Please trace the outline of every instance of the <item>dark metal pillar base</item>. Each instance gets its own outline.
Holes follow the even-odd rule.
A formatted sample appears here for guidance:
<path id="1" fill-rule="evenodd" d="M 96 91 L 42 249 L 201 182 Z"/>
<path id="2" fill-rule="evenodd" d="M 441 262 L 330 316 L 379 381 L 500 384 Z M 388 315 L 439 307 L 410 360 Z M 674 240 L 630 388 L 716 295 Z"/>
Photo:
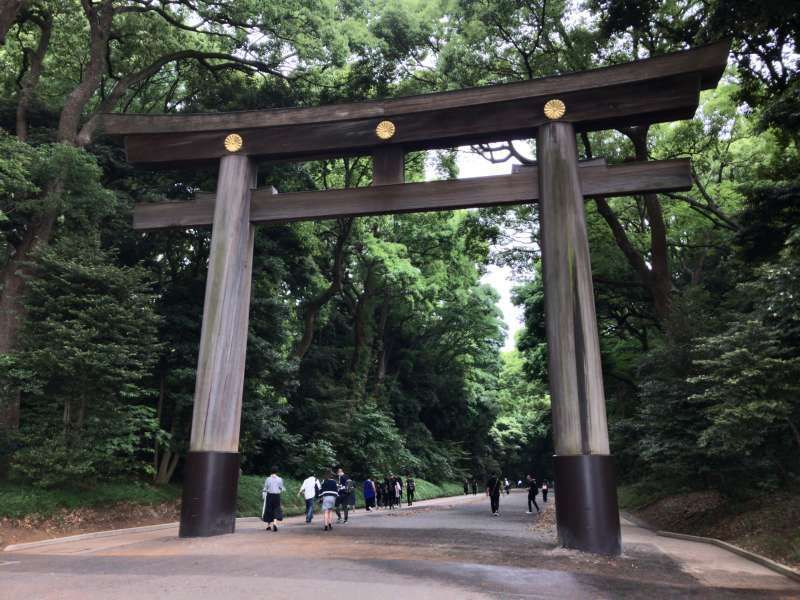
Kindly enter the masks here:
<path id="1" fill-rule="evenodd" d="M 621 554 L 621 536 L 613 457 L 605 455 L 554 456 L 556 517 L 559 539 L 564 547 L 600 554 L 615 556 Z"/>
<path id="2" fill-rule="evenodd" d="M 235 529 L 235 522 L 237 506 L 237 493 L 239 474 L 239 453 L 207 451 L 209 452 L 189 452 L 187 456 L 184 478 L 179 537 L 205 537 L 233 533 Z"/>

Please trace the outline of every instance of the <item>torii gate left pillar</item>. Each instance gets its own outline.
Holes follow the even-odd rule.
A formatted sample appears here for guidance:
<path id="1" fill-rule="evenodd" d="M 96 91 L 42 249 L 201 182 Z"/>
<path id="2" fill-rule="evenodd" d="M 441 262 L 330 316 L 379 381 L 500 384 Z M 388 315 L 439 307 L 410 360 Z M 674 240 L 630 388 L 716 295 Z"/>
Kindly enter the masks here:
<path id="1" fill-rule="evenodd" d="M 255 186 L 256 170 L 251 159 L 245 155 L 232 154 L 221 158 L 214 214 L 209 265 L 206 285 L 190 444 L 185 470 L 179 536 L 184 537 L 202 537 L 234 532 L 239 472 L 239 437 L 250 300 L 254 230 L 250 220 L 251 191 Z"/>

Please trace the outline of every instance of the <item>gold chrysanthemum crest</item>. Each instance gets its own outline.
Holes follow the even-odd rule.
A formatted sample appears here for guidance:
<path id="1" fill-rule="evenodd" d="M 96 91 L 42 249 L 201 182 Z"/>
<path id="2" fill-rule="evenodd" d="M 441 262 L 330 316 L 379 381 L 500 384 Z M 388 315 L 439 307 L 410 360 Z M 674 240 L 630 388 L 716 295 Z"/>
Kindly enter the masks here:
<path id="1" fill-rule="evenodd" d="M 226 150 L 233 153 L 239 151 L 243 146 L 243 139 L 239 134 L 235 133 L 231 133 L 225 138 L 224 142 L 224 146 Z"/>
<path id="2" fill-rule="evenodd" d="M 559 99 L 551 99 L 546 102 L 544 106 L 544 113 L 547 118 L 553 120 L 561 119 L 566 112 L 566 107 L 563 101 Z"/>
<path id="3" fill-rule="evenodd" d="M 383 140 L 387 140 L 391 138 L 395 135 L 396 129 L 394 123 L 388 120 L 381 121 L 376 127 L 375 130 L 377 137 Z"/>

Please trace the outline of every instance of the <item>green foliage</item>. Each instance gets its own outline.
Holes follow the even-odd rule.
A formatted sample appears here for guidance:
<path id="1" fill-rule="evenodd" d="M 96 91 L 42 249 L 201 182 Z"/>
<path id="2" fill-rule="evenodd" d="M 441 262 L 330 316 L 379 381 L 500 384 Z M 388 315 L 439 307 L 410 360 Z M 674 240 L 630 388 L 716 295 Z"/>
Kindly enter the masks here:
<path id="1" fill-rule="evenodd" d="M 159 349 L 157 338 L 157 319 L 152 308 L 152 299 L 144 285 L 145 274 L 141 269 L 120 267 L 113 264 L 113 257 L 90 243 L 65 240 L 42 251 L 33 267 L 26 304 L 29 317 L 23 329 L 20 350 L 11 357 L 10 376 L 23 395 L 24 424 L 17 440 L 19 447 L 12 462 L 12 472 L 46 488 L 78 479 L 86 482 L 148 471 L 152 468 L 146 458 L 159 431 L 154 408 L 142 404 L 152 393 L 145 381 L 154 365 Z"/>
<path id="2" fill-rule="evenodd" d="M 657 482 L 650 480 L 644 480 L 636 483 L 618 486 L 617 490 L 619 507 L 623 510 L 635 510 L 643 508 L 663 498 L 676 492 L 677 490 L 671 487 L 665 486 L 663 482 Z"/>
<path id="3" fill-rule="evenodd" d="M 0 482 L 0 518 L 18 519 L 31 515 L 46 517 L 51 516 L 60 510 L 67 510 L 86 507 L 106 508 L 120 502 L 145 505 L 155 504 L 177 500 L 181 494 L 178 486 L 155 486 L 136 481 L 114 482 L 100 482 L 94 486 L 89 487 L 75 486 L 75 480 L 56 489 L 42 489 L 41 487 L 17 482 Z"/>

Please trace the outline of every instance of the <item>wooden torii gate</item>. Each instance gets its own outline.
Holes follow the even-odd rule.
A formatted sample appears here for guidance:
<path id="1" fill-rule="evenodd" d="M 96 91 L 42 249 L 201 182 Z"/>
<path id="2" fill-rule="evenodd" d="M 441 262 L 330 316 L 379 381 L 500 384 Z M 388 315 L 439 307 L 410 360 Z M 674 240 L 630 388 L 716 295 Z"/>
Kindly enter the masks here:
<path id="1" fill-rule="evenodd" d="M 613 463 L 610 453 L 583 197 L 688 190 L 692 184 L 687 160 L 642 162 L 609 167 L 602 161 L 578 162 L 575 133 L 692 118 L 702 90 L 715 87 L 724 70 L 729 46 L 725 42 L 611 67 L 524 82 L 354 104 L 213 114 L 165 115 L 104 114 L 103 127 L 107 134 L 124 137 L 128 162 L 145 167 L 186 166 L 219 162 L 216 196 L 202 193 L 194 201 L 141 204 L 134 211 L 134 229 L 213 226 L 199 355 L 190 446 L 186 463 L 180 533 L 184 538 L 234 532 L 239 465 L 238 447 L 250 296 L 254 224 L 272 222 L 539 202 L 550 379 L 554 431 L 557 526 L 563 546 L 615 556 L 622 551 Z M 519 169 L 509 175 L 423 183 L 404 183 L 403 160 L 405 152 L 532 137 L 537 139 L 538 165 Z M 311 160 L 367 154 L 374 158 L 373 187 L 278 194 L 273 188 L 255 189 L 257 162 Z"/>

